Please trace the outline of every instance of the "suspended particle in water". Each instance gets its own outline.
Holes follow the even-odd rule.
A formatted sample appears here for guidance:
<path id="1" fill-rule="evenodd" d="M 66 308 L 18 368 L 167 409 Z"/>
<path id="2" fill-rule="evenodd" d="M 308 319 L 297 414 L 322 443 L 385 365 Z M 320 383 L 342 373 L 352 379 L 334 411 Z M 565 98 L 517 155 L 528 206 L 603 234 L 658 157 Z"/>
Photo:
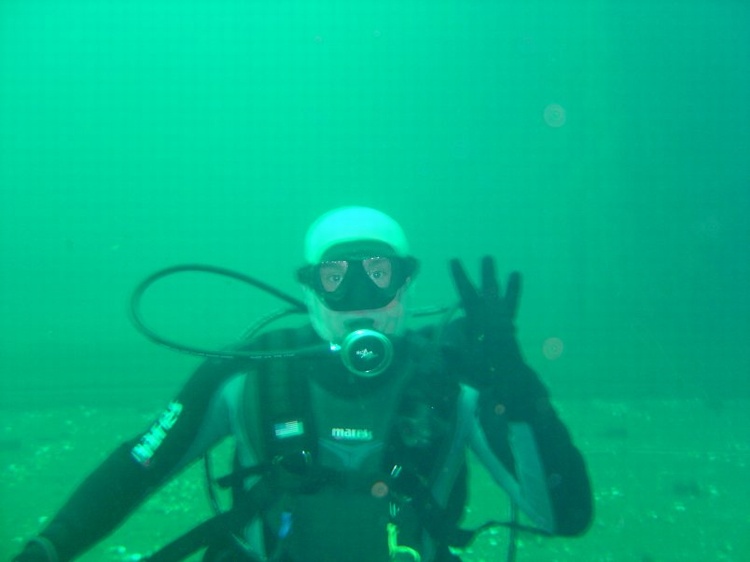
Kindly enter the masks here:
<path id="1" fill-rule="evenodd" d="M 710 214 L 698 223 L 698 230 L 701 235 L 707 239 L 717 239 L 721 234 L 722 228 L 722 224 L 720 220 L 716 215 Z"/>
<path id="2" fill-rule="evenodd" d="M 389 488 L 388 488 L 387 484 L 381 481 L 378 481 L 373 484 L 371 488 L 371 495 L 376 498 L 382 498 L 387 496 L 389 492 Z"/>
<path id="3" fill-rule="evenodd" d="M 566 122 L 566 109 L 559 104 L 553 103 L 546 106 L 544 110 L 544 118 L 545 122 L 549 127 L 556 128 L 562 127 Z"/>
<path id="4" fill-rule="evenodd" d="M 559 358 L 562 354 L 564 349 L 564 345 L 562 340 L 556 337 L 552 337 L 545 340 L 543 344 L 542 349 L 544 355 L 546 359 L 550 360 L 554 360 Z"/>

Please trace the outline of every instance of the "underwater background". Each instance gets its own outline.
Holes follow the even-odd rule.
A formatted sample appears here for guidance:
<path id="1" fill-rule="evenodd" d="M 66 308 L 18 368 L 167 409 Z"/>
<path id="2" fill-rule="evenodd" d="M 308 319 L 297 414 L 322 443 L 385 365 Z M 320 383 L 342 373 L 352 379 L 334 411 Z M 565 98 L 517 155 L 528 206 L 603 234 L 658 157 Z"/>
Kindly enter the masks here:
<path id="1" fill-rule="evenodd" d="M 446 262 L 459 256 L 476 276 L 481 255 L 494 254 L 502 277 L 517 269 L 525 278 L 517 332 L 527 360 L 541 375 L 589 462 L 597 498 L 597 519 L 588 535 L 575 540 L 521 537 L 519 560 L 600 561 L 749 560 L 750 356 L 750 3 L 741 0 L 523 1 L 335 1 L 1 0 L 0 10 L 0 558 L 9 559 L 114 445 L 147 427 L 200 360 L 151 344 L 130 325 L 127 300 L 140 279 L 164 266 L 196 262 L 234 268 L 299 297 L 293 273 L 302 262 L 302 239 L 309 223 L 329 208 L 350 204 L 375 205 L 401 222 L 422 265 L 413 300 L 416 307 L 456 301 Z M 144 300 L 144 313 L 158 330 L 183 341 L 209 346 L 223 345 L 281 303 L 253 289 L 214 277 L 187 275 L 160 283 Z M 197 466 L 154 498 L 127 525 L 81 560 L 135 560 L 209 514 Z M 505 501 L 477 470 L 470 518 L 505 518 Z M 506 534 L 483 536 L 464 561 L 504 560 Z"/>

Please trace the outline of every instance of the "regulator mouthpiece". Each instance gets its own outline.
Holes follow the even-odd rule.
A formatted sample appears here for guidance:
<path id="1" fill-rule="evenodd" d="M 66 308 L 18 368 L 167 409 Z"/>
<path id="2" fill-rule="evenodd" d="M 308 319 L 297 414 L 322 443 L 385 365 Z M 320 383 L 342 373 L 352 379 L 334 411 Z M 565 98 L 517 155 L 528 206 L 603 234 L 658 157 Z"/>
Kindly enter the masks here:
<path id="1" fill-rule="evenodd" d="M 349 371 L 356 375 L 368 378 L 376 376 L 384 372 L 391 364 L 393 357 L 393 345 L 388 337 L 380 332 L 370 329 L 357 329 L 348 334 L 344 339 L 340 347 L 343 362 Z"/>

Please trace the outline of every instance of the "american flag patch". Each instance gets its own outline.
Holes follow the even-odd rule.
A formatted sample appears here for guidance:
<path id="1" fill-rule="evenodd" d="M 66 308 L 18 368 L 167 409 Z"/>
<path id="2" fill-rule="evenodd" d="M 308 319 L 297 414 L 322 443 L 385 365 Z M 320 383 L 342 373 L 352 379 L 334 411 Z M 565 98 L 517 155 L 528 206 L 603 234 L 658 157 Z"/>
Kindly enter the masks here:
<path id="1" fill-rule="evenodd" d="M 274 424 L 274 429 L 275 437 L 279 439 L 283 439 L 298 436 L 304 434 L 304 425 L 302 421 L 298 420 L 288 421 Z"/>

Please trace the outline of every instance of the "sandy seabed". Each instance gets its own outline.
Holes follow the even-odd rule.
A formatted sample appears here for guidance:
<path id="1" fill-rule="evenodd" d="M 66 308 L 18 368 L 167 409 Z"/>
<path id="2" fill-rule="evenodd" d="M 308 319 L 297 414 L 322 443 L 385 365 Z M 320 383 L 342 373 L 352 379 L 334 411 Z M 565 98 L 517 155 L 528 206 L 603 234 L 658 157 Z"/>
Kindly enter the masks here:
<path id="1" fill-rule="evenodd" d="M 650 401 L 622 402 L 574 400 L 555 403 L 587 459 L 596 494 L 596 520 L 585 537 L 571 539 L 519 536 L 517 561 L 603 561 L 662 562 L 681 561 L 750 561 L 750 510 L 746 507 L 750 492 L 750 401 L 735 401 L 707 404 L 697 401 Z M 150 408 L 114 407 L 8 408 L 0 410 L 0 559 L 8 561 L 56 510 L 78 482 L 118 444 L 151 424 L 159 410 Z M 158 492 L 116 532 L 79 559 L 85 562 L 134 562 L 211 515 L 200 462 Z M 472 495 L 465 524 L 477 525 L 488 519 L 503 520 L 509 509 L 503 494 L 490 483 L 480 467 L 472 468 Z M 499 562 L 505 560 L 507 531 L 493 530 L 484 533 L 461 557 L 466 562 Z M 218 473 L 223 473 L 221 460 L 229 457 L 230 445 L 222 445 L 214 454 Z"/>

